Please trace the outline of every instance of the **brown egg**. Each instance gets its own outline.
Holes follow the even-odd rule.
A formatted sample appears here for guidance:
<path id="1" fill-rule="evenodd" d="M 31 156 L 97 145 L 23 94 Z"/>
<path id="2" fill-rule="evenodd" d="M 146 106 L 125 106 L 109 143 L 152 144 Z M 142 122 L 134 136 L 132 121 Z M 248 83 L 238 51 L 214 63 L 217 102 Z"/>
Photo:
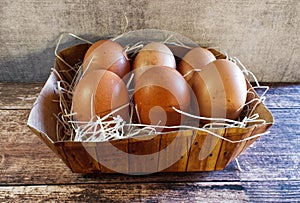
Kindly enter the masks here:
<path id="1" fill-rule="evenodd" d="M 179 63 L 177 68 L 180 73 L 184 76 L 185 76 L 186 81 L 191 85 L 192 85 L 192 81 L 191 79 L 194 73 L 195 72 L 190 72 L 191 70 L 196 69 L 200 69 L 204 66 L 217 59 L 215 57 L 209 50 L 201 47 L 197 47 L 190 50 L 190 51 L 185 54 L 180 63 Z"/>
<path id="2" fill-rule="evenodd" d="M 244 75 L 238 66 L 234 63 L 225 59 L 220 59 L 214 61 L 203 67 L 201 72 L 194 73 L 192 80 L 194 80 L 192 88 L 197 99 L 200 115 L 206 117 L 223 118 L 236 119 L 240 114 L 242 110 L 246 100 L 247 94 L 247 88 L 246 81 Z"/>
<path id="3" fill-rule="evenodd" d="M 122 79 L 126 74 L 130 72 L 130 62 L 124 49 L 122 46 L 115 42 L 110 40 L 99 40 L 90 47 L 87 51 L 84 58 L 83 65 L 83 71 L 87 71 L 86 70 L 90 71 L 102 69 L 111 71 L 118 75 Z"/>
<path id="4" fill-rule="evenodd" d="M 126 104 L 129 102 L 129 98 L 127 89 L 125 83 L 117 75 L 110 71 L 102 70 L 95 70 L 87 73 L 79 82 L 75 88 L 73 95 L 72 104 L 73 110 L 76 114 L 75 116 L 75 120 L 80 121 L 89 121 L 93 116 L 97 115 L 101 117 L 105 116 L 113 110 Z M 126 120 L 128 116 L 128 108 L 125 108 L 121 111 L 118 112 L 113 116 L 120 115 Z"/>
<path id="5" fill-rule="evenodd" d="M 135 86 L 134 99 L 140 119 L 141 123 L 146 124 L 158 125 L 163 126 L 171 126 L 180 125 L 182 121 L 182 116 L 171 108 L 174 107 L 183 111 L 187 111 L 189 109 L 190 101 L 190 94 L 188 85 L 184 79 L 179 72 L 174 69 L 169 67 L 164 67 L 156 66 L 148 69 L 141 75 Z"/>
<path id="6" fill-rule="evenodd" d="M 169 48 L 164 44 L 159 42 L 151 42 L 142 48 L 136 56 L 133 63 L 132 67 L 134 71 L 136 80 L 147 68 L 155 66 L 164 66 L 172 68 L 176 68 L 176 63 L 175 58 L 173 54 Z"/>

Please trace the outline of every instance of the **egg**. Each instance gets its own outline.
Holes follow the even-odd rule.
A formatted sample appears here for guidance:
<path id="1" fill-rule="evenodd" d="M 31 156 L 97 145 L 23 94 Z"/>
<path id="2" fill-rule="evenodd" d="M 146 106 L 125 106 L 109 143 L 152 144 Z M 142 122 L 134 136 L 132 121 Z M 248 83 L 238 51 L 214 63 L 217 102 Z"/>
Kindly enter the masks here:
<path id="1" fill-rule="evenodd" d="M 189 109 L 190 101 L 190 94 L 188 85 L 184 79 L 177 70 L 169 67 L 154 66 L 147 69 L 140 77 L 135 86 L 134 95 L 134 100 L 141 123 L 146 124 L 158 125 L 163 126 L 173 126 L 180 125 L 183 120 L 182 115 L 176 112 L 172 107 L 174 107 L 183 111 L 187 111 Z"/>
<path id="2" fill-rule="evenodd" d="M 109 40 L 99 40 L 90 47 L 87 51 L 84 57 L 83 64 L 83 71 L 90 71 L 102 69 L 111 71 L 118 75 L 121 79 L 122 78 L 127 74 L 130 72 L 130 62 L 124 49 L 121 45 L 113 41 Z"/>
<path id="3" fill-rule="evenodd" d="M 134 71 L 136 80 L 145 70 L 150 67 L 157 66 L 163 66 L 172 68 L 176 69 L 176 63 L 175 58 L 173 54 L 169 48 L 164 44 L 159 42 L 151 42 L 142 48 L 138 53 L 135 58 L 133 62 L 132 68 Z"/>
<path id="4" fill-rule="evenodd" d="M 127 89 L 125 84 L 121 78 L 114 73 L 110 71 L 102 70 L 95 70 L 87 73 L 78 83 L 75 88 L 73 92 L 72 103 L 73 112 L 75 112 L 74 119 L 78 121 L 89 121 L 93 116 L 97 115 L 102 117 L 108 114 L 113 111 L 113 110 L 126 104 L 129 102 L 129 98 Z M 124 108 L 113 116 L 120 115 L 123 119 L 127 119 L 128 115 L 128 108 Z"/>
<path id="5" fill-rule="evenodd" d="M 194 80 L 192 87 L 194 93 L 197 99 L 197 104 L 199 108 L 200 115 L 205 117 L 214 118 L 221 118 L 236 119 L 240 114 L 246 101 L 247 93 L 247 86 L 246 81 L 244 75 L 238 66 L 234 63 L 228 60 L 224 59 L 219 59 L 210 63 L 203 67 L 202 71 L 194 73 L 192 80 Z"/>
<path id="6" fill-rule="evenodd" d="M 200 47 L 197 47 L 193 48 L 185 54 L 181 61 L 178 65 L 178 70 L 185 78 L 190 85 L 192 85 L 192 80 L 191 80 L 194 73 L 195 72 L 191 72 L 191 70 L 196 69 L 200 69 L 204 66 L 215 60 L 216 60 L 215 56 L 208 50 L 204 48 Z"/>

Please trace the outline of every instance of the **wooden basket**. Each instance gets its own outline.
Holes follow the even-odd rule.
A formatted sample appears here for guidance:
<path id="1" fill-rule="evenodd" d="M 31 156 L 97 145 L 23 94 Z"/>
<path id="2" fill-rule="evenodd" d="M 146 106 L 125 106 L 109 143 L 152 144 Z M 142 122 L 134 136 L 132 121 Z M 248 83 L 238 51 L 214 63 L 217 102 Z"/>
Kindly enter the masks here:
<path id="1" fill-rule="evenodd" d="M 142 174 L 151 173 L 160 171 L 167 172 L 188 172 L 222 170 L 233 160 L 249 147 L 258 137 L 240 142 L 230 142 L 219 138 L 201 130 L 181 130 L 158 135 L 147 139 L 147 137 L 140 135 L 139 139 L 133 138 L 118 140 L 107 142 L 84 142 L 62 141 L 57 141 L 56 128 L 57 121 L 55 116 L 60 112 L 59 104 L 53 101 L 59 99 L 54 87 L 58 79 L 56 75 L 52 72 L 35 103 L 30 113 L 28 121 L 29 128 L 60 157 L 71 170 L 76 173 L 111 173 Z M 254 113 L 258 113 L 261 119 L 265 120 L 266 124 L 254 124 L 245 128 L 220 128 L 212 129 L 213 132 L 227 139 L 234 141 L 238 141 L 265 132 L 273 123 L 273 119 L 272 115 L 262 102 L 255 109 Z M 89 44 L 81 44 L 66 49 L 60 52 L 59 56 L 72 66 L 82 60 Z M 70 69 L 62 61 L 57 59 L 55 63 L 55 69 L 59 71 Z M 74 77 L 66 71 L 62 78 L 68 82 Z M 210 50 L 215 54 L 217 58 L 224 58 L 224 56 L 215 50 Z M 180 55 L 181 50 L 174 47 L 170 47 L 173 51 L 180 50 L 176 55 Z"/>

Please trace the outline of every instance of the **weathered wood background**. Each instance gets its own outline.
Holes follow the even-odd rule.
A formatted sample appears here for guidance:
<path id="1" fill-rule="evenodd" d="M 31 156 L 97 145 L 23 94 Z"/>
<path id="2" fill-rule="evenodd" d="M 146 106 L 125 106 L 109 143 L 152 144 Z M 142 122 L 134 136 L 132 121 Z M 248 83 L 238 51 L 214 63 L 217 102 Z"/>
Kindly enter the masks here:
<path id="1" fill-rule="evenodd" d="M 199 0 L 164 0 L 141 1 L 127 0 L 90 0 L 86 1 L 80 0 L 43 0 L 39 1 L 33 0 L 0 0 L 0 81 L 25 82 L 42 82 L 46 80 L 54 61 L 54 48 L 61 32 L 71 32 L 93 41 L 100 37 L 108 37 L 121 34 L 126 23 L 124 16 L 125 14 L 130 22 L 127 31 L 138 29 L 153 28 L 174 31 L 182 34 L 194 40 L 198 43 L 214 47 L 218 47 L 233 56 L 237 56 L 250 70 L 254 72 L 260 81 L 277 82 L 281 81 L 300 82 L 299 56 L 300 10 L 300 0 L 241 0 L 221 1 Z"/>

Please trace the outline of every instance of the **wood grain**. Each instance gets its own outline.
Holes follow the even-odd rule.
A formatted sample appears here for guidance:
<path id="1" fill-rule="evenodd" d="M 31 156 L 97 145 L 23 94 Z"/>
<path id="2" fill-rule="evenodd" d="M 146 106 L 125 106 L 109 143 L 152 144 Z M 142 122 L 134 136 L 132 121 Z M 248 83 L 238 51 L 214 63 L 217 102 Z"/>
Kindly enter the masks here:
<path id="1" fill-rule="evenodd" d="M 300 85 L 296 83 L 274 83 L 276 84 L 268 83 L 263 83 L 260 85 L 265 85 L 270 87 L 269 91 L 267 92 L 266 97 L 265 103 L 268 108 L 286 108 L 284 109 L 291 108 L 300 108 L 300 97 L 297 95 L 300 95 Z"/>
<path id="2" fill-rule="evenodd" d="M 130 184 L 87 184 L 65 185 L 24 186 L 16 186 L 10 187 L 4 186 L 0 186 L 0 201 L 13 202 L 20 202 L 37 200 L 42 201 L 61 201 L 65 202 L 69 201 L 84 202 L 109 202 L 113 201 L 132 202 L 176 202 L 184 200 L 190 202 L 271 202 L 296 202 L 300 201 L 299 190 L 300 181 L 268 181 L 254 182 L 249 181 L 245 182 L 209 182 L 187 183 L 160 183 L 138 184 L 134 183 Z"/>
<path id="3" fill-rule="evenodd" d="M 109 37 L 121 34 L 126 26 L 125 14 L 129 23 L 126 31 L 151 28 L 174 31 L 188 37 L 200 44 L 220 49 L 232 56 L 236 56 L 258 77 L 259 81 L 284 82 L 300 82 L 299 55 L 299 39 L 298 35 L 300 27 L 299 12 L 300 2 L 296 0 L 274 0 L 250 1 L 234 0 L 229 2 L 221 1 L 195 0 L 191 1 L 185 0 L 174 3 L 170 0 L 164 1 L 156 0 L 150 1 L 144 0 L 140 1 L 126 0 L 122 1 L 114 0 L 91 0 L 87 1 L 79 0 L 58 1 L 44 0 L 39 1 L 27 0 L 16 0 L 12 2 L 8 0 L 1 0 L 0 5 L 1 10 L 0 15 L 0 64 L 1 70 L 0 81 L 27 82 L 44 82 L 48 76 L 54 60 L 54 51 L 59 35 L 63 32 L 71 32 L 92 41 L 104 37 Z M 62 42 L 62 48 L 78 42 L 78 40 L 67 39 Z"/>
<path id="4" fill-rule="evenodd" d="M 43 83 L 0 83 L 0 108 L 3 109 L 30 109 L 37 98 L 40 92 L 43 85 Z"/>
<path id="5" fill-rule="evenodd" d="M 117 184 L 87 184 L 65 185 L 26 186 L 0 187 L 0 201 L 17 202 L 30 201 L 35 200 L 51 202 L 53 201 L 66 202 L 70 201 L 74 202 L 176 202 L 181 201 L 184 199 L 189 202 L 247 202 L 248 198 L 244 189 L 240 182 L 215 182 L 213 183 L 161 183 L 139 184 L 135 183 L 129 184 L 125 184 L 121 183 Z"/>
<path id="6" fill-rule="evenodd" d="M 279 202 L 295 202 L 300 201 L 300 169 L 300 152 L 299 143 L 300 131 L 299 84 L 272 84 L 266 102 L 274 116 L 275 123 L 270 130 L 271 134 L 260 137 L 246 150 L 238 158 L 242 171 L 239 171 L 234 161 L 221 171 L 194 173 L 160 173 L 138 176 L 132 176 L 120 174 L 100 174 L 88 175 L 72 173 L 61 159 L 56 156 L 40 139 L 29 130 L 26 124 L 30 108 L 34 101 L 28 100 L 14 100 L 10 102 L 8 91 L 4 94 L 5 90 L 14 89 L 26 98 L 38 94 L 42 84 L 23 84 L 1 83 L 0 95 L 5 95 L 0 97 L 0 103 L 5 105 L 0 106 L 0 202 L 53 201 L 122 201 L 129 202 L 152 201 L 156 202 L 167 201 L 186 201 L 193 202 L 197 201 L 214 202 L 226 201 L 231 202 L 262 202 L 266 201 Z M 159 146 L 163 148 L 163 141 Z M 15 99 L 17 95 L 10 97 Z"/>
<path id="7" fill-rule="evenodd" d="M 252 202 L 266 202 L 270 201 L 275 202 L 299 202 L 300 200 L 300 182 L 299 180 L 295 181 L 288 181 L 284 180 L 282 181 L 278 181 L 273 181 L 251 182 L 247 182 L 243 185 L 249 195 L 249 201 Z M 277 191 L 281 191 L 282 192 L 277 192 Z"/>
<path id="8" fill-rule="evenodd" d="M 61 143 L 62 145 L 62 149 L 66 158 L 67 164 L 69 164 L 70 165 L 73 172 L 78 172 L 82 171 L 84 173 L 90 173 L 95 169 L 101 170 L 97 160 L 97 153 L 95 148 L 96 144 L 97 143 L 91 143 L 83 144 L 79 142 L 74 143 L 68 142 L 64 142 L 66 143 Z M 85 157 L 85 159 L 78 159 L 78 157 Z M 87 168 L 84 166 L 88 166 Z"/>
<path id="9" fill-rule="evenodd" d="M 84 181 L 80 174 L 76 175 L 70 173 L 70 171 L 58 157 L 43 143 L 26 126 L 26 118 L 30 110 L 0 110 L 0 119 L 1 123 L 6 123 L 1 125 L 2 130 L 1 133 L 0 153 L 5 159 L 0 167 L 0 171 L 3 176 L 0 176 L 0 183 L 21 184 L 21 183 L 40 184 L 44 182 L 60 182 L 64 183 L 71 182 L 78 179 Z M 299 167 L 300 159 L 299 161 L 300 153 L 299 146 L 300 121 L 297 119 L 293 125 L 291 119 L 295 118 L 300 113 L 300 109 L 292 110 L 284 110 L 280 109 L 273 112 L 276 120 L 275 124 L 271 129 L 271 134 L 264 136 L 259 139 L 245 152 L 239 158 L 240 163 L 245 172 L 241 173 L 238 172 L 234 162 L 223 172 L 199 173 L 183 176 L 183 178 L 177 177 L 182 175 L 172 174 L 170 179 L 184 180 L 188 177 L 188 180 L 237 180 L 239 176 L 248 179 L 262 179 L 267 177 L 274 178 L 278 178 L 285 177 L 285 174 L 294 179 L 299 178 L 299 172 L 294 170 Z M 160 180 L 164 179 L 164 175 L 152 177 L 148 180 Z M 116 175 L 115 181 L 119 181 L 125 177 Z M 104 182 L 112 176 L 104 176 Z M 145 177 L 134 181 L 144 181 Z M 135 179 L 125 178 L 130 182 Z M 274 169 L 274 165 L 278 167 L 275 173 Z M 281 126 L 285 121 L 288 125 Z M 63 177 L 61 174 L 70 174 Z M 256 171 L 251 169 L 256 167 Z"/>
<path id="10" fill-rule="evenodd" d="M 192 142 L 194 138 L 194 132 L 191 130 L 187 131 L 184 131 L 184 135 L 185 136 L 181 136 L 183 132 L 178 133 L 176 132 L 172 133 L 167 136 L 163 136 L 161 137 L 160 146 L 159 158 L 158 171 L 162 171 L 164 172 L 177 170 L 175 171 L 186 171 L 189 160 L 190 154 L 190 149 Z M 173 156 L 168 156 L 169 154 L 173 154 Z"/>
<path id="11" fill-rule="evenodd" d="M 157 136 L 153 136 L 151 139 L 145 138 L 139 138 L 135 139 L 135 138 L 130 139 L 128 144 L 129 162 L 129 171 L 133 174 L 147 174 L 155 172 L 157 172 L 158 166 L 159 153 L 160 145 L 161 135 L 155 135 Z M 139 139 L 145 139 L 144 142 L 140 142 Z M 151 145 L 151 147 L 144 147 L 148 145 Z M 138 155 L 140 156 L 135 156 Z"/>
<path id="12" fill-rule="evenodd" d="M 123 173 L 128 174 L 129 172 L 129 158 L 127 153 L 128 151 L 128 140 L 115 140 L 117 141 L 105 142 L 97 143 L 97 149 L 96 147 L 98 162 L 100 166 L 100 171 L 104 173 L 110 173 L 110 172 L 114 173 L 118 172 L 119 173 Z M 113 172 L 112 169 L 116 169 Z"/>

